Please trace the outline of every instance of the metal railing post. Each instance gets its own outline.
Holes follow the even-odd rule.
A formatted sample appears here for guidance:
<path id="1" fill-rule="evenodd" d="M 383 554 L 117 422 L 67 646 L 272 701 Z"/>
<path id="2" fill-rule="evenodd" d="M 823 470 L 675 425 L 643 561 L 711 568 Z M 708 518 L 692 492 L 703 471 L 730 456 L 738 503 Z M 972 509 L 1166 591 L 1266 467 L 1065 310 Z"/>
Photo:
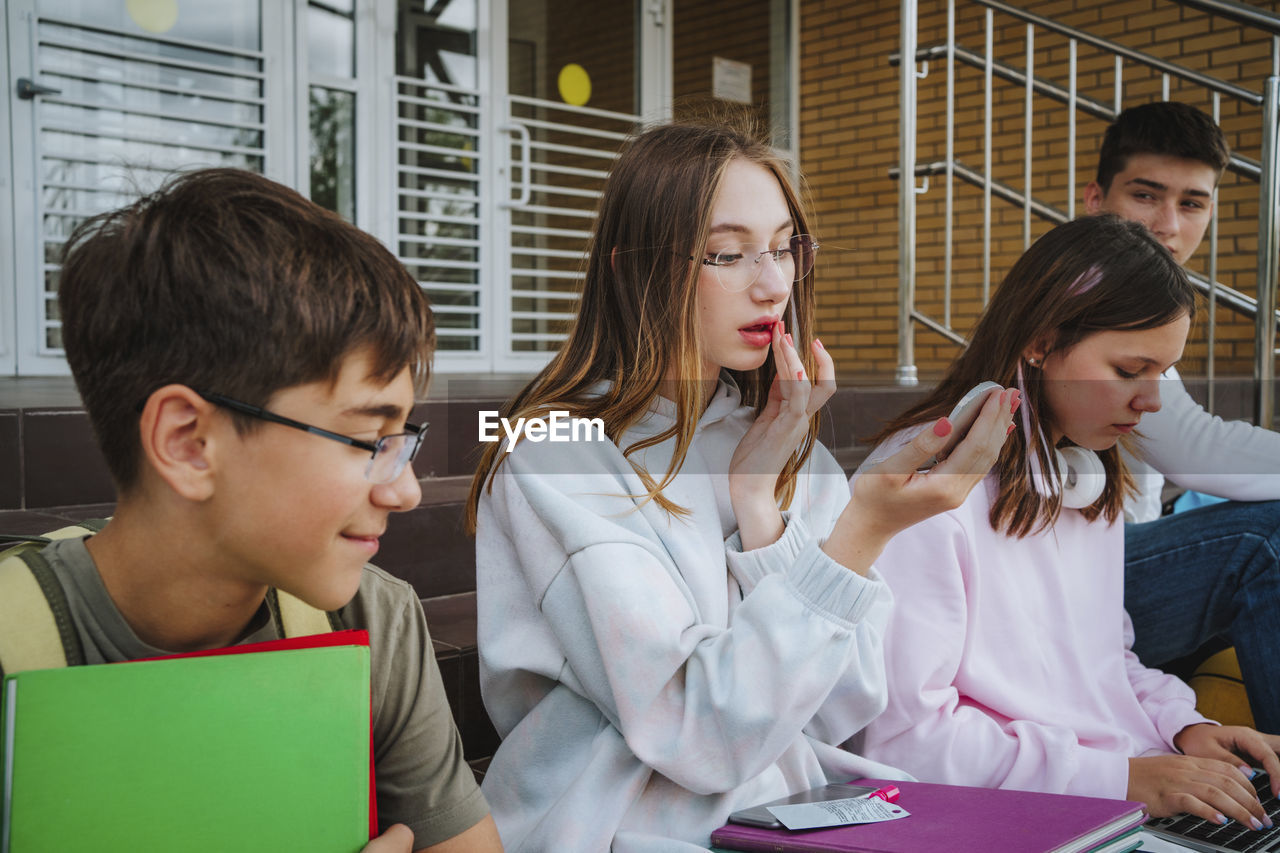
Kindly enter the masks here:
<path id="1" fill-rule="evenodd" d="M 1277 280 L 1280 275 L 1280 144 L 1277 123 L 1280 119 L 1280 76 L 1270 76 L 1266 81 L 1263 106 L 1262 156 L 1259 199 L 1256 352 L 1255 378 L 1258 382 L 1255 401 L 1258 425 L 1271 428 L 1274 422 L 1274 396 L 1276 331 L 1274 318 L 1277 298 Z"/>
<path id="2" fill-rule="evenodd" d="M 914 354 L 914 315 L 916 227 L 915 198 L 916 80 L 917 5 L 915 0 L 902 0 L 900 14 L 900 75 L 899 212 L 899 229 L 898 360 L 896 379 L 898 385 L 918 385 L 918 377 Z"/>

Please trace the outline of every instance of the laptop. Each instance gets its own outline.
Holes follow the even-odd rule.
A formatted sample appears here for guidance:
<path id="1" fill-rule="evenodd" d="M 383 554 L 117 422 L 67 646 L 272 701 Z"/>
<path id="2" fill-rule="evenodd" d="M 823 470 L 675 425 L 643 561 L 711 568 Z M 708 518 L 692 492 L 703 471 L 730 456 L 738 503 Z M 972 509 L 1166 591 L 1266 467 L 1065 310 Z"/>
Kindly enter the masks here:
<path id="1" fill-rule="evenodd" d="M 1280 801 L 1271 793 L 1269 775 L 1260 770 L 1252 781 L 1265 811 L 1277 825 L 1272 829 L 1254 830 L 1249 826 L 1232 821 L 1224 825 L 1186 814 L 1151 819 L 1145 825 L 1147 831 L 1193 850 L 1209 853 L 1280 853 Z"/>

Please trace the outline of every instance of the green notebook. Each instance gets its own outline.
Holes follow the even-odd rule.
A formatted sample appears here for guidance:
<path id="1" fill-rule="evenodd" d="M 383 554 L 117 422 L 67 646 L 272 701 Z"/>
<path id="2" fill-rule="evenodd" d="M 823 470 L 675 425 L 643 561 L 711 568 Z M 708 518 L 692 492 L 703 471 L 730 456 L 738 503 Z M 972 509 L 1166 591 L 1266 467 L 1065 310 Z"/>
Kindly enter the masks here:
<path id="1" fill-rule="evenodd" d="M 273 851 L 356 852 L 368 841 L 370 794 L 370 668 L 368 646 L 340 646 L 168 659 L 23 672 L 5 678 L 2 714 L 4 789 L 2 843 L 4 853 L 43 851 Z"/>

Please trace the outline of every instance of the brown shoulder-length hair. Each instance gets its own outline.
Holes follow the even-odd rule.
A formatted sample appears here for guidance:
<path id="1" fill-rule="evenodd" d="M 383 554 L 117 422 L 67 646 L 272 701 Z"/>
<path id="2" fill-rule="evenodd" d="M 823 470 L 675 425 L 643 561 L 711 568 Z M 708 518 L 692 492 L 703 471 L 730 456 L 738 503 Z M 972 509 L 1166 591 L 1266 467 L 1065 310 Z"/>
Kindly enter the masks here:
<path id="1" fill-rule="evenodd" d="M 1034 344 L 1048 342 L 1048 352 L 1063 353 L 1096 332 L 1158 328 L 1184 316 L 1194 317 L 1195 294 L 1184 270 L 1142 226 L 1111 215 L 1083 217 L 1055 227 L 1029 248 L 1010 270 L 977 323 L 967 348 L 952 365 L 939 385 L 920 403 L 893 421 L 876 437 L 879 441 L 901 430 L 945 415 L 968 388 L 986 379 L 1008 387 L 1020 385 L 1023 392 L 1021 430 L 1014 430 L 998 458 L 999 494 L 989 514 L 993 528 L 1018 538 L 1051 524 L 1061 510 L 1061 496 L 1042 497 L 1033 486 L 1030 473 L 1034 463 L 1041 471 L 1058 473 L 1057 463 L 1043 436 L 1048 413 L 1040 366 L 1029 366 L 1023 355 Z M 1118 519 L 1133 481 L 1121 459 L 1118 446 L 1099 453 L 1108 478 L 1101 497 L 1082 511 L 1087 519 Z"/>
<path id="2" fill-rule="evenodd" d="M 643 130 L 625 145 L 606 180 L 589 244 L 579 307 L 566 342 L 553 359 L 501 412 L 507 418 L 544 416 L 553 409 L 603 421 L 608 438 L 616 443 L 648 411 L 666 377 L 678 375 L 675 424 L 670 428 L 622 449 L 627 456 L 672 438 L 676 441 L 669 468 L 656 477 L 632 461 L 648 492 L 642 497 L 679 516 L 686 511 L 663 496 L 663 490 L 680 471 L 704 404 L 700 376 L 703 362 L 698 331 L 697 284 L 701 265 L 693 261 L 704 256 L 712 206 L 727 166 L 738 158 L 759 164 L 774 174 L 784 195 L 796 233 L 811 233 L 787 164 L 766 141 L 759 127 L 745 115 L 677 121 Z M 794 318 L 789 331 L 810 375 L 815 370 L 809 344 L 813 338 L 814 273 L 793 285 Z M 763 410 L 776 369 L 770 357 L 761 367 L 749 372 L 728 371 L 742 392 L 743 404 Z M 499 443 L 485 449 L 472 484 L 467 509 L 468 528 L 474 531 L 478 501 L 501 463 Z M 785 507 L 795 492 L 795 476 L 810 454 L 818 428 L 816 415 L 807 436 L 777 478 L 776 492 Z M 603 393 L 591 387 L 602 381 L 609 383 Z"/>

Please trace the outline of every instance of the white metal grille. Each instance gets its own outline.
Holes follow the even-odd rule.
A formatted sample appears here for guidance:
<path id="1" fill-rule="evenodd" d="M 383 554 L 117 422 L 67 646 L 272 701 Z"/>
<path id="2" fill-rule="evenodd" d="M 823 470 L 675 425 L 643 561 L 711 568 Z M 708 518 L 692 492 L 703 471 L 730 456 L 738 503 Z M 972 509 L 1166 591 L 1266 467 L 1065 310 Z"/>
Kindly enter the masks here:
<path id="1" fill-rule="evenodd" d="M 567 324 L 576 310 L 590 229 L 604 180 L 623 141 L 641 122 L 638 116 L 521 96 L 508 97 L 507 126 L 518 128 L 525 139 L 513 143 L 510 196 L 503 205 L 509 212 L 507 227 L 510 241 L 507 327 L 510 358 L 544 360 L 565 338 Z"/>
<path id="2" fill-rule="evenodd" d="M 444 354 L 481 353 L 484 341 L 482 309 L 487 308 L 482 290 L 482 158 L 488 155 L 480 146 L 481 97 L 475 90 L 408 77 L 396 77 L 397 176 L 398 214 L 396 248 L 399 258 L 429 294 L 435 315 L 439 350 Z"/>
<path id="3" fill-rule="evenodd" d="M 61 246 L 78 223 L 95 214 L 123 205 L 155 187 L 173 171 L 215 165 L 264 171 L 265 107 L 263 53 L 190 40 L 141 36 L 104 27 L 92 27 L 65 20 L 39 18 L 36 29 L 36 68 L 39 82 L 60 92 L 40 97 L 36 110 L 37 209 L 41 250 L 39 265 L 43 286 L 38 347 L 41 355 L 61 355 L 60 321 L 57 312 L 57 270 Z"/>

